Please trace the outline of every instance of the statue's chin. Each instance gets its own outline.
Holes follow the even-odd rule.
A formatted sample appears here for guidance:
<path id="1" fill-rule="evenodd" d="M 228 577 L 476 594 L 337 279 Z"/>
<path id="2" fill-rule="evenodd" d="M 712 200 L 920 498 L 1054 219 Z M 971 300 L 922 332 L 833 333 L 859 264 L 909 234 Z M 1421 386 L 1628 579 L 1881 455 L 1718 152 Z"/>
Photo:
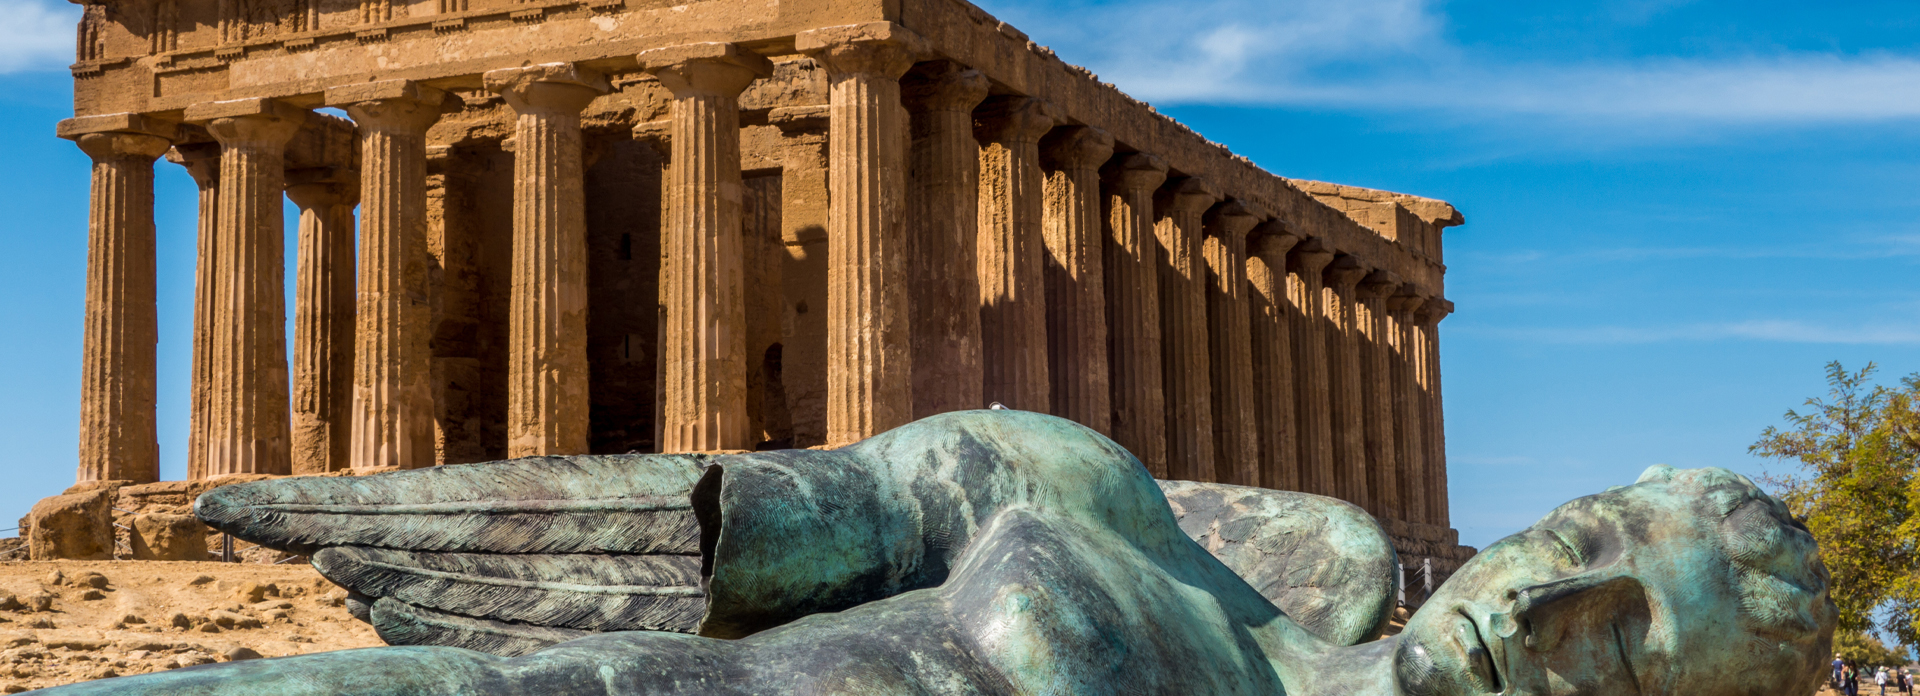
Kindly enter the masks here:
<path id="1" fill-rule="evenodd" d="M 1442 673 L 1427 647 L 1410 635 L 1402 634 L 1400 643 L 1393 658 L 1395 677 L 1401 693 L 1407 696 L 1441 696 Z"/>

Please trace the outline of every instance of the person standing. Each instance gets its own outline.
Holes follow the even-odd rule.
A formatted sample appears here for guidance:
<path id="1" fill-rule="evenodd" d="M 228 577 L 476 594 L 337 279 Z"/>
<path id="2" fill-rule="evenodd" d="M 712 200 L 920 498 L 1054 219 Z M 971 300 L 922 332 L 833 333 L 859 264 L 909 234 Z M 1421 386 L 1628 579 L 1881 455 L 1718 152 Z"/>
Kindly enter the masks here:
<path id="1" fill-rule="evenodd" d="M 1879 688 L 1879 696 L 1885 696 L 1885 690 L 1888 677 L 1885 666 L 1882 666 L 1877 669 L 1875 676 L 1875 681 Z"/>

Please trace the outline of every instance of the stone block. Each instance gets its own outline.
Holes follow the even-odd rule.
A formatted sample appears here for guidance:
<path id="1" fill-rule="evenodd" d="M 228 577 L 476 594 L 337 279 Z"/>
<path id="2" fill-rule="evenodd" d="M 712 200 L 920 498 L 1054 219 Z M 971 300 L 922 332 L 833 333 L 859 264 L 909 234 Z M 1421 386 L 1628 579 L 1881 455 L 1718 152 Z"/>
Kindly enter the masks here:
<path id="1" fill-rule="evenodd" d="M 79 560 L 113 560 L 114 536 L 110 513 L 115 490 L 105 488 L 50 497 L 42 500 L 32 508 L 29 542 L 32 560 L 70 559 Z"/>
<path id="2" fill-rule="evenodd" d="M 137 560 L 190 561 L 205 561 L 209 557 L 205 539 L 209 529 L 192 516 L 162 513 L 150 513 L 134 516 L 131 521 L 132 532 L 130 541 L 133 557 Z"/>

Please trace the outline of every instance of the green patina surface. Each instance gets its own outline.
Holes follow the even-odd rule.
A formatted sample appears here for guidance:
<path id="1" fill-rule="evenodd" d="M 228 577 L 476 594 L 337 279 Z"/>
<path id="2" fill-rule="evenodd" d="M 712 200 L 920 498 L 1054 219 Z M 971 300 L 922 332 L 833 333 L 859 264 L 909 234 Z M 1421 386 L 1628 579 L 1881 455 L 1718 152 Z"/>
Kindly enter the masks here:
<path id="1" fill-rule="evenodd" d="M 202 518 L 247 540 L 312 554 L 317 569 L 355 593 L 353 605 L 394 647 L 215 665 L 58 688 L 60 694 L 302 695 L 309 694 L 1241 694 L 1342 695 L 1595 694 L 1802 695 L 1813 684 L 1830 639 L 1835 616 L 1812 537 L 1747 480 L 1721 470 L 1650 469 L 1638 483 L 1567 503 L 1531 528 L 1490 546 L 1448 581 L 1396 637 L 1373 641 L 1393 604 L 1393 550 L 1376 525 L 1354 506 L 1314 495 L 1152 479 L 1132 456 L 1104 437 L 1063 419 L 1006 410 L 938 415 L 836 451 L 789 451 L 707 457 L 647 455 L 541 458 L 343 479 L 291 479 L 222 487 L 197 503 Z"/>

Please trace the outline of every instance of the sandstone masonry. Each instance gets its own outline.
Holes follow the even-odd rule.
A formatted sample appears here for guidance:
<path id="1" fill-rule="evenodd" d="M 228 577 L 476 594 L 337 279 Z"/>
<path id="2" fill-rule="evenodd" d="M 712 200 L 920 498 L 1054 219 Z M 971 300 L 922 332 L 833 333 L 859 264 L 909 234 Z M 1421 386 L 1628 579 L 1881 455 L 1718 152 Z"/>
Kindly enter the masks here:
<path id="1" fill-rule="evenodd" d="M 200 187 L 189 477 L 365 472 L 536 455 L 716 451 L 844 445 L 922 416 L 997 403 L 1069 417 L 1115 438 L 1158 476 L 1307 491 L 1350 499 L 1384 520 L 1408 566 L 1447 572 L 1468 554 L 1448 525 L 1437 329 L 1453 305 L 1444 298 L 1441 232 L 1464 219 L 1442 200 L 1275 176 L 1074 67 L 964 0 L 381 0 L 84 0 L 74 116 L 58 128 L 94 160 L 79 482 L 156 481 L 152 166 L 161 157 L 186 168 Z M 295 310 L 285 316 L 282 196 L 301 208 Z"/>

